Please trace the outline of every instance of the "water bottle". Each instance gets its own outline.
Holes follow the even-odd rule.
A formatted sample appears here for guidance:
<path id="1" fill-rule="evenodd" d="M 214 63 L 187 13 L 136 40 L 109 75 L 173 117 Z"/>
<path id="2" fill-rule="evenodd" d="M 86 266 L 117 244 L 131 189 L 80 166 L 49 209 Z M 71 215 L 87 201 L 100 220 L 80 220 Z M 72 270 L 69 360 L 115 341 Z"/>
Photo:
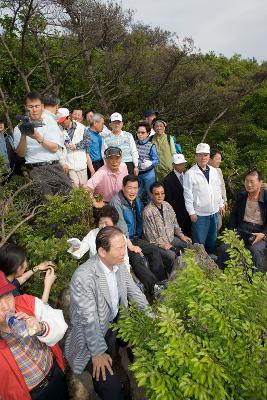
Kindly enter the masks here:
<path id="1" fill-rule="evenodd" d="M 29 336 L 26 326 L 24 321 L 19 319 L 13 314 L 9 313 L 11 314 L 7 314 L 6 318 L 6 322 L 11 331 L 12 334 L 18 338 L 24 338 L 28 336 Z"/>

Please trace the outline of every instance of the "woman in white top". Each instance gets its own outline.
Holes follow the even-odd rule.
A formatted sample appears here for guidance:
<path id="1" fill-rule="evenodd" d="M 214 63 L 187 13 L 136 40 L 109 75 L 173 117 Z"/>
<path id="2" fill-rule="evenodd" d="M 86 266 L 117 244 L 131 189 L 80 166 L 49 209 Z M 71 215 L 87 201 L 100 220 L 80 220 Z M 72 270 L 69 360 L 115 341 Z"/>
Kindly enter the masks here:
<path id="1" fill-rule="evenodd" d="M 100 209 L 98 216 L 99 220 L 98 224 L 98 228 L 92 230 L 84 237 L 82 241 L 78 239 L 74 238 L 67 240 L 71 244 L 71 248 L 68 251 L 74 258 L 79 259 L 87 252 L 89 251 L 90 257 L 96 255 L 96 246 L 95 242 L 97 234 L 98 234 L 99 230 L 106 226 L 116 226 L 119 219 L 119 215 L 114 206 L 107 205 Z M 125 252 L 124 263 L 127 267 L 130 273 L 130 267 L 128 254 L 126 236 L 125 238 Z"/>

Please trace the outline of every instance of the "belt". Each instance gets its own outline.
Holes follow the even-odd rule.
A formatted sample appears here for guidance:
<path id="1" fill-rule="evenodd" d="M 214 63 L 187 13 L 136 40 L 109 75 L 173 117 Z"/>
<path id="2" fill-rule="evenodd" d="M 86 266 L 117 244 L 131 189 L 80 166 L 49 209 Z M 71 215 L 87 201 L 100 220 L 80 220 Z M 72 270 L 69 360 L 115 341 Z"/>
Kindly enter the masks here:
<path id="1" fill-rule="evenodd" d="M 55 370 L 57 366 L 57 364 L 55 360 L 54 360 L 53 364 L 50 370 L 43 380 L 35 387 L 29 392 L 32 394 L 36 391 L 41 391 L 46 387 L 48 386 L 54 374 Z"/>
<path id="2" fill-rule="evenodd" d="M 31 168 L 40 166 L 49 165 L 58 164 L 59 162 L 58 160 L 55 160 L 51 161 L 44 162 L 34 163 L 30 163 L 26 164 L 26 166 Z"/>

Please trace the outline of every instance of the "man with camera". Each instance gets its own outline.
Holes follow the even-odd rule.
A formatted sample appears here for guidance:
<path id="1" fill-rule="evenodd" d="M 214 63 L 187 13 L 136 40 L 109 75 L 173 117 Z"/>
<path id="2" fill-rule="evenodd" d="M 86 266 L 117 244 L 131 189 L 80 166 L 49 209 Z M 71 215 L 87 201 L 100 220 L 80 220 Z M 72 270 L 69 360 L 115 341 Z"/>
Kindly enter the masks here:
<path id="1" fill-rule="evenodd" d="M 24 157 L 30 179 L 39 183 L 41 183 L 40 188 L 42 195 L 61 193 L 65 194 L 69 192 L 71 188 L 71 183 L 69 178 L 64 172 L 62 167 L 59 162 L 59 155 L 58 148 L 62 145 L 59 131 L 56 122 L 49 118 L 42 116 L 44 108 L 42 96 L 38 92 L 34 91 L 28 93 L 25 98 L 25 107 L 28 115 L 20 117 L 20 124 L 14 128 L 14 144 L 18 155 Z"/>

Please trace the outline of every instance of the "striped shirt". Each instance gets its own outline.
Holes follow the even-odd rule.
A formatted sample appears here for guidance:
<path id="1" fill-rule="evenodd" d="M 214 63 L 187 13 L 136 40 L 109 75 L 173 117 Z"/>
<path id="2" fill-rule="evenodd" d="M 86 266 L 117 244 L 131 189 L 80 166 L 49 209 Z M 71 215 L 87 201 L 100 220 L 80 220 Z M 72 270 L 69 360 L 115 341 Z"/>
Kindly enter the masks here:
<path id="1" fill-rule="evenodd" d="M 1 336 L 5 341 L 9 347 L 24 379 L 27 386 L 30 391 L 40 383 L 46 376 L 49 372 L 53 364 L 53 356 L 51 351 L 49 347 L 45 344 L 39 341 L 37 337 L 29 337 L 18 339 L 12 334 L 4 332 L 1 332 Z"/>

